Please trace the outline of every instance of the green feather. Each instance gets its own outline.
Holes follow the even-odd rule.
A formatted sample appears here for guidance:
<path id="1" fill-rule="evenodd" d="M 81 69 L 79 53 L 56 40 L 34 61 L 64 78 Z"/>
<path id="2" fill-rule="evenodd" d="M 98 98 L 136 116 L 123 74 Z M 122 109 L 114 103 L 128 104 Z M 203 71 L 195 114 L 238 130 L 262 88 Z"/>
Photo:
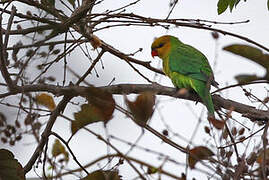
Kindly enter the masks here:
<path id="1" fill-rule="evenodd" d="M 183 43 L 176 38 L 177 37 L 170 36 L 170 47 L 171 45 L 170 51 L 167 56 L 163 60 L 163 67 L 165 72 L 171 79 L 174 85 L 178 88 L 182 88 L 193 89 L 200 97 L 207 108 L 210 115 L 214 115 L 214 106 L 212 100 L 211 95 L 209 91 L 210 89 L 210 85 L 216 85 L 218 84 L 214 81 L 213 72 L 210 66 L 206 57 L 200 51 L 189 45 Z"/>

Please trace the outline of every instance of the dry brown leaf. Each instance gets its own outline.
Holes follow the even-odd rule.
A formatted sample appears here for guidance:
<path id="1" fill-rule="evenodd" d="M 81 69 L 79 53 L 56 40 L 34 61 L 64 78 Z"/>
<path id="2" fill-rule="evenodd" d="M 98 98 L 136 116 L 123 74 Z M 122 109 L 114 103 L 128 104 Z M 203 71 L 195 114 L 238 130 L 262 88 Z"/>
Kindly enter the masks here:
<path id="1" fill-rule="evenodd" d="M 97 37 L 98 36 L 92 35 L 92 40 L 91 38 L 90 42 L 94 49 L 96 49 L 102 45 L 102 44 L 101 40 Z"/>
<path id="2" fill-rule="evenodd" d="M 215 118 L 211 116 L 207 118 L 209 119 L 208 120 L 215 128 L 220 130 L 224 128 L 225 122 L 225 121 L 215 119 Z"/>
<path id="3" fill-rule="evenodd" d="M 138 96 L 134 102 L 129 101 L 125 96 L 125 101 L 133 116 L 136 124 L 137 124 L 140 126 L 144 127 L 149 119 L 150 119 L 154 111 L 155 99 L 155 94 L 154 94 L 151 92 L 143 92 Z"/>
<path id="4" fill-rule="evenodd" d="M 103 122 L 106 124 L 112 117 L 115 107 L 115 102 L 111 93 L 106 92 L 94 87 L 90 87 L 84 95 L 88 101 L 89 103 L 81 105 L 81 110 L 75 113 L 74 114 L 75 119 L 73 122 L 72 120 L 71 129 L 72 134 L 76 133 L 78 130 L 87 125 L 90 124 L 97 122 Z"/>
<path id="5" fill-rule="evenodd" d="M 199 146 L 197 147 L 196 147 L 190 150 L 189 153 L 188 162 L 191 169 L 193 169 L 194 168 L 196 163 L 199 161 L 203 160 L 208 159 L 208 157 L 215 155 L 214 154 L 211 150 L 204 146 Z"/>
<path id="6" fill-rule="evenodd" d="M 263 163 L 264 159 L 264 150 L 261 150 L 258 154 L 258 156 L 256 160 L 256 162 L 260 164 L 261 165 Z M 269 149 L 268 147 L 265 151 L 265 154 L 266 164 L 269 165 Z"/>
<path id="7" fill-rule="evenodd" d="M 85 177 L 80 180 L 122 180 L 121 175 L 116 171 L 111 171 L 113 170 L 107 171 L 102 170 L 99 170 L 95 171 L 89 174 Z"/>
<path id="8" fill-rule="evenodd" d="M 52 154 L 54 158 L 55 156 L 55 158 L 60 155 L 62 155 L 60 154 L 64 155 L 64 161 L 68 162 L 69 160 L 69 155 L 67 151 L 66 152 L 65 148 L 57 138 L 54 142 L 52 149 Z"/>
<path id="9" fill-rule="evenodd" d="M 41 93 L 37 95 L 36 98 L 37 103 L 46 107 L 50 110 L 52 111 L 54 110 L 56 106 L 54 100 L 52 96 L 46 93 Z"/>

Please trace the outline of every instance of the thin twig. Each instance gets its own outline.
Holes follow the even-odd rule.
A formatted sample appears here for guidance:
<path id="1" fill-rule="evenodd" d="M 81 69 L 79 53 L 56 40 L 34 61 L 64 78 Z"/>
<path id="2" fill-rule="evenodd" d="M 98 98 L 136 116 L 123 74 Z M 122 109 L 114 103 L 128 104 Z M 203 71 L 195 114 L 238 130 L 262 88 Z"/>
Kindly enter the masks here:
<path id="1" fill-rule="evenodd" d="M 105 160 L 103 159 L 108 159 L 116 157 L 121 158 L 123 156 L 117 153 L 115 154 L 110 154 L 102 156 L 96 159 L 84 166 L 84 168 L 87 168 L 94 165 L 100 161 Z M 145 162 L 136 158 L 131 157 L 129 156 L 125 156 L 126 159 L 130 159 L 129 160 L 146 167 L 151 168 L 157 169 L 159 168 L 155 166 Z M 79 168 L 66 172 L 62 173 L 52 177 L 53 178 L 62 177 L 66 175 L 81 171 L 81 169 Z M 177 176 L 168 172 L 163 169 L 161 169 L 162 174 L 163 174 L 175 179 L 179 179 L 181 178 Z"/>
<path id="2" fill-rule="evenodd" d="M 128 162 L 128 164 L 132 167 L 142 180 L 146 180 L 140 172 L 133 164 L 129 159 L 124 156 L 124 154 L 123 154 L 113 145 L 109 142 L 104 139 L 101 135 L 97 134 L 94 132 L 88 129 L 84 129 L 94 135 L 100 140 L 107 144 L 108 145 L 113 149 Z"/>
<path id="3" fill-rule="evenodd" d="M 177 26 L 186 27 L 192 28 L 201 29 L 218 32 L 224 35 L 227 35 L 238 38 L 255 45 L 269 52 L 269 48 L 265 47 L 265 46 L 254 41 L 246 37 L 230 32 L 219 29 L 213 28 L 206 26 L 201 26 L 201 24 L 178 22 L 176 20 L 172 19 L 162 19 L 150 18 L 146 18 L 146 17 L 134 14 L 120 14 L 121 17 L 134 17 L 143 20 L 144 22 L 148 22 L 150 24 L 154 25 L 157 23 L 161 23 L 172 24 Z"/>
<path id="4" fill-rule="evenodd" d="M 8 48 L 7 47 L 9 38 L 9 32 L 10 32 L 14 17 L 14 15 L 17 10 L 15 6 L 12 6 L 12 9 L 11 14 L 10 14 L 8 23 L 5 35 L 4 45 L 3 43 L 4 49 Z"/>
<path id="5" fill-rule="evenodd" d="M 257 81 L 254 81 L 242 83 L 239 83 L 231 85 L 221 88 L 217 89 L 217 90 L 212 92 L 211 94 L 214 94 L 221 91 L 231 88 L 241 86 L 249 85 L 256 84 L 265 83 L 269 83 L 269 81 L 267 80 L 261 80 Z"/>
<path id="6" fill-rule="evenodd" d="M 48 143 L 48 141 L 47 141 L 45 146 L 44 153 L 43 164 L 42 168 L 43 174 L 43 178 L 46 180 L 48 179 L 46 175 L 46 166 L 45 168 L 47 157 Z"/>
<path id="7" fill-rule="evenodd" d="M 153 83 L 151 80 L 144 75 L 136 68 L 127 60 L 126 61 L 128 65 L 129 63 L 129 67 L 130 65 L 132 69 L 136 72 L 142 77 L 146 80 L 151 83 Z"/>
<path id="8" fill-rule="evenodd" d="M 170 10 L 166 18 L 167 19 L 168 19 L 174 9 L 178 2 L 178 0 L 174 0 L 174 1 Z"/>
<path id="9" fill-rule="evenodd" d="M 146 125 L 145 128 L 146 129 L 161 139 L 168 144 L 172 146 L 182 152 L 188 154 L 188 150 L 185 148 L 177 144 L 164 136 L 154 129 L 152 128 L 148 125 Z"/>
<path id="10" fill-rule="evenodd" d="M 267 169 L 266 165 L 267 159 L 266 154 L 267 156 L 267 146 L 268 144 L 267 133 L 269 125 L 269 123 L 268 121 L 264 127 L 264 131 L 262 136 L 261 136 L 263 144 L 262 163 L 261 161 L 262 175 L 264 180 L 268 179 L 267 178 L 267 172 L 266 174 L 267 170 L 265 169 Z"/>
<path id="11" fill-rule="evenodd" d="M 235 142 L 233 137 L 228 126 L 226 122 L 225 121 L 225 125 L 226 131 L 227 131 L 230 138 L 232 142 L 232 144 L 234 148 L 237 158 L 239 158 L 239 155 L 238 150 L 236 145 L 237 145 Z"/>
<path id="12" fill-rule="evenodd" d="M 71 74 L 72 74 L 79 79 L 82 77 L 71 68 L 72 67 L 67 66 L 67 70 L 69 70 Z M 84 78 L 83 83 L 86 84 L 87 86 L 91 86 L 90 82 L 89 84 Z"/>
<path id="13" fill-rule="evenodd" d="M 76 85 L 78 85 L 83 81 L 84 81 L 86 77 L 90 74 L 92 70 L 95 66 L 96 64 L 101 58 L 105 52 L 103 49 L 98 55 L 95 60 L 94 60 L 89 68 L 84 74 L 85 75 L 82 75 L 78 81 L 77 80 Z"/>
<path id="14" fill-rule="evenodd" d="M 252 137 L 261 131 L 265 128 L 265 126 L 261 128 L 255 132 L 246 137 L 242 140 L 240 140 L 236 142 L 223 146 L 218 147 L 218 149 L 225 148 L 232 146 L 235 144 L 241 143 L 248 139 Z"/>
<path id="15" fill-rule="evenodd" d="M 89 174 L 89 173 L 80 163 L 77 159 L 73 152 L 66 141 L 59 135 L 56 133 L 52 131 L 48 134 L 51 135 L 52 135 L 59 139 L 62 143 L 64 143 L 71 155 L 73 159 L 79 166 L 88 176 Z"/>

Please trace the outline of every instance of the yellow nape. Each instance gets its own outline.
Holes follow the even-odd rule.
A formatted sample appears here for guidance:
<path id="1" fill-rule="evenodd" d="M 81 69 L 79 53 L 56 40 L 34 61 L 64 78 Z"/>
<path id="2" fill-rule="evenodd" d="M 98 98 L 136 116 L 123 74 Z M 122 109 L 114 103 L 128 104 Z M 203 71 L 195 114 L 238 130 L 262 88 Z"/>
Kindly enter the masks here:
<path id="1" fill-rule="evenodd" d="M 154 42 L 152 44 L 151 48 L 157 51 L 158 55 L 158 57 L 159 57 L 164 60 L 165 57 L 168 56 L 169 53 L 171 48 L 171 36 L 169 35 L 165 35 L 163 36 L 162 36 L 154 40 Z"/>

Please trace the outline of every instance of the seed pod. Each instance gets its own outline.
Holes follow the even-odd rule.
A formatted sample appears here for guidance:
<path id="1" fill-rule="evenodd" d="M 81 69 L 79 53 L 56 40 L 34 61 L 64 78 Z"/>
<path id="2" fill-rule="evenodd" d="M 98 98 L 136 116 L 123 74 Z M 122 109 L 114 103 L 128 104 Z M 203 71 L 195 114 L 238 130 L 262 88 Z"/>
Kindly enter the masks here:
<path id="1" fill-rule="evenodd" d="M 221 148 L 220 153 L 221 157 L 224 157 L 225 155 L 225 149 L 223 148 Z"/>
<path id="2" fill-rule="evenodd" d="M 3 137 L 2 136 L 1 140 L 4 144 L 7 143 L 7 139 Z"/>
<path id="3" fill-rule="evenodd" d="M 228 135 L 228 132 L 226 128 L 225 128 L 222 134 L 222 137 L 225 139 L 227 139 Z"/>
<path id="4" fill-rule="evenodd" d="M 236 136 L 237 132 L 237 131 L 236 127 L 233 127 L 231 132 L 233 136 Z"/>
<path id="5" fill-rule="evenodd" d="M 4 132 L 4 133 L 6 137 L 10 137 L 11 136 L 11 132 L 10 134 L 9 130 L 5 129 Z"/>
<path id="6" fill-rule="evenodd" d="M 18 120 L 15 121 L 15 126 L 18 128 L 22 127 L 21 126 Z"/>
<path id="7" fill-rule="evenodd" d="M 162 133 L 164 136 L 168 136 L 169 134 L 167 130 L 166 129 L 162 131 Z"/>
<path id="8" fill-rule="evenodd" d="M 20 141 L 22 138 L 21 134 L 17 136 L 16 136 L 15 140 L 18 141 Z"/>
<path id="9" fill-rule="evenodd" d="M 211 33 L 211 34 L 214 39 L 218 39 L 219 38 L 219 34 L 215 31 Z"/>
<path id="10" fill-rule="evenodd" d="M 15 141 L 14 140 L 10 140 L 9 143 L 12 147 L 13 146 L 15 145 Z"/>
<path id="11" fill-rule="evenodd" d="M 226 153 L 226 157 L 229 158 L 232 156 L 233 152 L 234 151 L 230 151 Z"/>
<path id="12" fill-rule="evenodd" d="M 257 154 L 254 152 L 253 151 L 247 159 L 247 164 L 249 165 L 253 165 L 257 158 Z"/>
<path id="13" fill-rule="evenodd" d="M 210 128 L 207 126 L 205 126 L 204 129 L 207 134 L 210 134 Z"/>
<path id="14" fill-rule="evenodd" d="M 238 133 L 239 135 L 243 135 L 244 134 L 245 128 L 241 128 Z"/>
<path id="15" fill-rule="evenodd" d="M 241 136 L 239 139 L 239 141 L 243 141 L 242 142 L 247 138 L 245 136 Z"/>

